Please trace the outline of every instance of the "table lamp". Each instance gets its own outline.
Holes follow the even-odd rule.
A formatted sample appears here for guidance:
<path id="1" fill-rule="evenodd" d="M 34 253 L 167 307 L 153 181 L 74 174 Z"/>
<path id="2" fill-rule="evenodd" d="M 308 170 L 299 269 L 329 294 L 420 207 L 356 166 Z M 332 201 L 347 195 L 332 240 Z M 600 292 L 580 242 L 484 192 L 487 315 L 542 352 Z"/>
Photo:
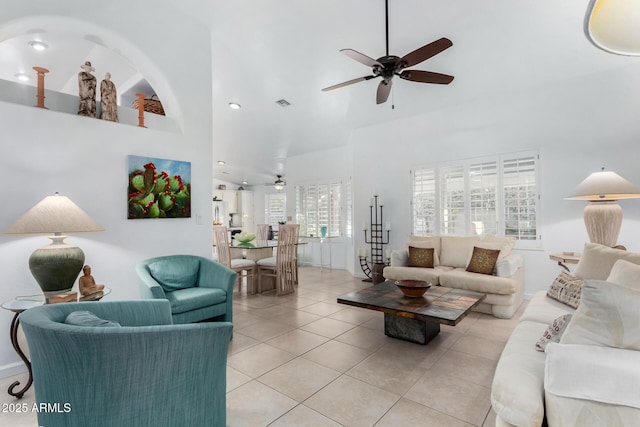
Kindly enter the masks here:
<path id="1" fill-rule="evenodd" d="M 590 203 L 584 208 L 584 219 L 588 234 L 591 242 L 612 247 L 616 245 L 622 222 L 622 209 L 615 201 L 625 199 L 640 198 L 640 189 L 633 184 L 614 172 L 603 170 L 591 174 L 576 188 L 575 195 L 565 198 L 569 200 L 586 200 Z"/>
<path id="2" fill-rule="evenodd" d="M 104 229 L 68 198 L 57 194 L 46 197 L 23 215 L 15 222 L 2 232 L 6 234 L 30 234 L 49 233 L 52 243 L 34 251 L 29 259 L 29 267 L 33 275 L 46 297 L 68 291 L 72 288 L 84 264 L 85 257 L 83 252 L 80 248 L 66 244 L 64 240 L 67 236 L 62 234 L 69 232 L 87 232 L 104 231 Z"/>

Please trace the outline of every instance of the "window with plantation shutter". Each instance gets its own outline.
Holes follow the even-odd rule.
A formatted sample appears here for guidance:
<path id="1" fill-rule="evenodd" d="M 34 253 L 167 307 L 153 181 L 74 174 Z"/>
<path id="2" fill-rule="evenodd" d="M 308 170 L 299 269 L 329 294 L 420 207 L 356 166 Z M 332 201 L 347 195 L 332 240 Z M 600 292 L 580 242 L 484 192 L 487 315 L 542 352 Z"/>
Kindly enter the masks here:
<path id="1" fill-rule="evenodd" d="M 435 169 L 421 169 L 413 171 L 413 235 L 429 235 L 438 234 L 439 227 L 437 220 L 436 197 L 436 188 Z"/>
<path id="2" fill-rule="evenodd" d="M 539 155 L 534 152 L 524 152 L 482 158 L 448 162 L 431 167 L 415 169 L 412 173 L 413 234 L 420 235 L 447 234 L 453 235 L 492 234 L 514 236 L 519 240 L 518 247 L 529 247 L 538 246 L 540 238 L 537 227 L 539 198 L 538 193 L 538 171 Z"/>
<path id="3" fill-rule="evenodd" d="M 521 240 L 537 240 L 537 207 L 538 203 L 537 190 L 537 156 L 524 156 L 510 158 L 503 161 L 503 186 L 505 234 L 509 236 L 514 236 Z"/>
<path id="4" fill-rule="evenodd" d="M 283 193 L 277 193 L 275 194 L 269 194 L 265 195 L 265 223 L 275 227 L 279 225 L 279 222 L 282 222 L 286 220 L 286 195 Z"/>
<path id="5" fill-rule="evenodd" d="M 342 186 L 340 182 L 332 182 L 328 183 L 324 183 L 303 185 L 295 187 L 296 200 L 296 215 L 297 221 L 300 225 L 300 231 L 301 235 L 310 236 L 321 236 L 321 228 L 327 226 L 327 236 L 340 236 L 341 232 L 341 188 Z"/>

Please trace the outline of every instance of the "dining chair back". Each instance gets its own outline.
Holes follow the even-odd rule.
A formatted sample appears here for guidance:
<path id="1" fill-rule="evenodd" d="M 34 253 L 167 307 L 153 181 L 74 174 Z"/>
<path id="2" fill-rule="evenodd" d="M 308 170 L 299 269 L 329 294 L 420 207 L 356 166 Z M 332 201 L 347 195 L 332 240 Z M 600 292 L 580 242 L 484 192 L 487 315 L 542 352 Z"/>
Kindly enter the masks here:
<path id="1" fill-rule="evenodd" d="M 238 273 L 238 292 L 242 292 L 242 285 L 246 277 L 247 287 L 251 287 L 251 292 L 254 292 L 254 282 L 256 266 L 255 261 L 244 259 L 231 259 L 231 249 L 228 238 L 228 230 L 226 226 L 214 226 L 213 229 L 214 245 L 215 243 L 218 256 L 218 262 L 233 270 Z"/>
<path id="2" fill-rule="evenodd" d="M 283 295 L 295 292 L 294 286 L 297 280 L 296 263 L 297 259 L 296 254 L 299 235 L 299 224 L 287 224 L 279 226 L 279 232 L 276 256 L 257 261 L 258 287 L 258 291 L 261 292 L 261 282 L 263 276 L 270 276 L 275 278 L 276 295 Z"/>
<path id="3" fill-rule="evenodd" d="M 267 224 L 257 224 L 256 227 L 256 239 L 259 240 L 268 240 L 269 230 L 269 225 Z"/>

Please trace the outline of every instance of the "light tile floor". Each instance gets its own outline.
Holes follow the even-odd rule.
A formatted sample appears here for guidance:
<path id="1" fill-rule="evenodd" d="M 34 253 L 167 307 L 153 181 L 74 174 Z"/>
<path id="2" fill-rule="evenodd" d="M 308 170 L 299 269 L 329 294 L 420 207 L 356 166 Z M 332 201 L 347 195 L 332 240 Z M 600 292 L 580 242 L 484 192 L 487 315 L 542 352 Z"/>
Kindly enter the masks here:
<path id="1" fill-rule="evenodd" d="M 495 415 L 490 406 L 490 386 L 499 356 L 524 307 L 511 320 L 497 319 L 488 315 L 472 313 L 455 327 L 442 325 L 440 334 L 425 347 L 384 336 L 382 313 L 337 304 L 336 296 L 372 285 L 352 277 L 347 271 L 302 267 L 297 293 L 277 298 L 272 292 L 260 295 L 234 294 L 234 337 L 229 349 L 227 376 L 227 425 L 231 427 L 250 426 L 427 426 L 495 426 Z M 36 414 L 0 412 L 0 425 L 37 427 Z M 33 404 L 33 388 L 19 401 L 5 394 L 9 384 L 16 380 L 24 381 L 24 374 L 0 380 L 0 404 L 21 403 Z"/>

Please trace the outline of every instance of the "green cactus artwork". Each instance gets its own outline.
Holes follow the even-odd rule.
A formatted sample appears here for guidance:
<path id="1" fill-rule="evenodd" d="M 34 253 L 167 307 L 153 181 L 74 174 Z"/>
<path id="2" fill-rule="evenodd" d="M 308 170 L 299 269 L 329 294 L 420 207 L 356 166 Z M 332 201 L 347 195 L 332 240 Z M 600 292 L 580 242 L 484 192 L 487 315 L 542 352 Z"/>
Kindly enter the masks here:
<path id="1" fill-rule="evenodd" d="M 191 166 L 190 162 L 136 156 L 128 156 L 128 219 L 157 218 L 191 218 Z"/>

